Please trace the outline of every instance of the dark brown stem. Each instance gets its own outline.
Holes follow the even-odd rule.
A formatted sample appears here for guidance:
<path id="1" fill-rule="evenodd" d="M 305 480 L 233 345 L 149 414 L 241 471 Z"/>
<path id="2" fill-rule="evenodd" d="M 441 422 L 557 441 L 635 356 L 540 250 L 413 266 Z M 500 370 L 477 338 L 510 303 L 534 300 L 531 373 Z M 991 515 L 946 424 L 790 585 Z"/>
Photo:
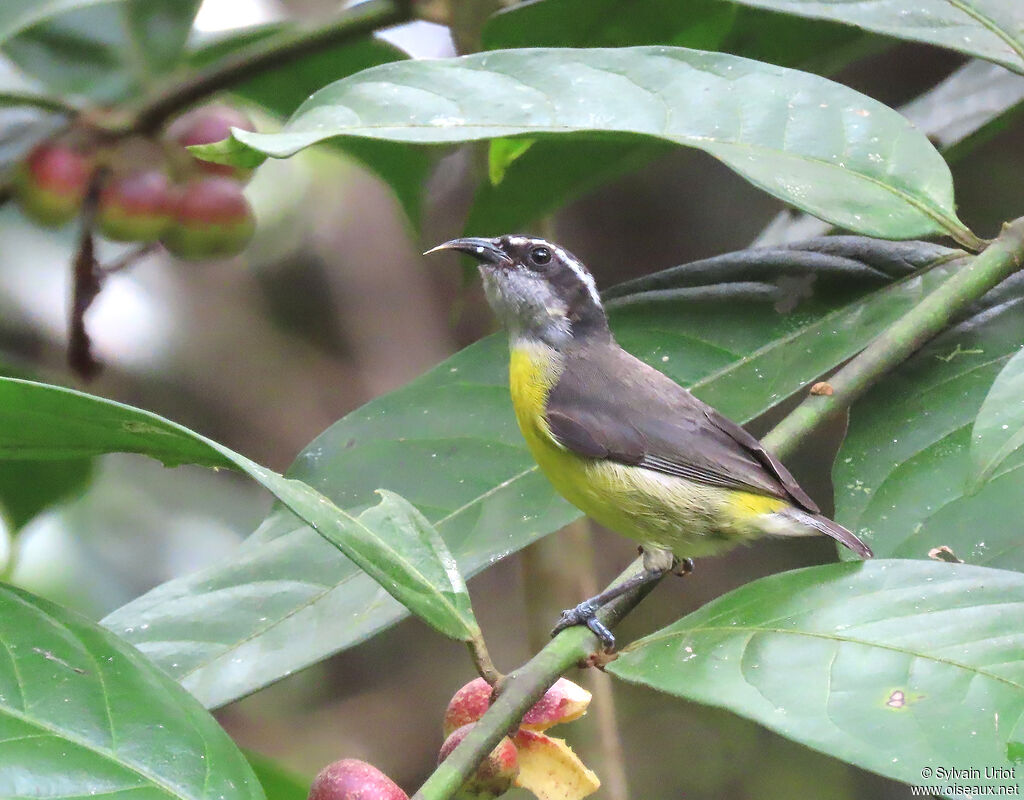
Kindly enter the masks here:
<path id="1" fill-rule="evenodd" d="M 68 364 L 72 371 L 84 380 L 89 381 L 97 375 L 101 368 L 100 362 L 95 359 L 91 351 L 91 341 L 85 325 L 84 315 L 102 288 L 102 279 L 95 256 L 94 231 L 99 195 L 106 176 L 105 169 L 97 169 L 91 177 L 80 218 L 81 229 L 73 265 L 72 298 L 69 323 Z"/>
<path id="2" fill-rule="evenodd" d="M 339 44 L 367 36 L 377 29 L 407 21 L 412 18 L 410 3 L 390 0 L 371 0 L 346 12 L 333 23 L 310 30 L 291 31 L 254 44 L 231 57 L 223 59 L 152 98 L 138 109 L 130 126 L 132 132 L 149 135 L 159 130 L 167 120 L 201 100 L 303 56 L 309 55 Z"/>

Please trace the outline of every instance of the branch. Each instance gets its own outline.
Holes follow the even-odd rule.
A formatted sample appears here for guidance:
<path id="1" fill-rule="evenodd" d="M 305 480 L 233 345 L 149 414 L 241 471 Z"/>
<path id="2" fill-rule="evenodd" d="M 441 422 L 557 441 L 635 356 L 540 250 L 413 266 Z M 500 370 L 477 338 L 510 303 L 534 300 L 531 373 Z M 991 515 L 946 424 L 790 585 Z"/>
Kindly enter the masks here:
<path id="1" fill-rule="evenodd" d="M 92 354 L 90 338 L 83 317 L 103 287 L 95 254 L 94 232 L 99 196 L 106 174 L 105 168 L 99 168 L 91 175 L 80 218 L 81 229 L 73 265 L 72 286 L 72 299 L 69 318 L 68 363 L 72 371 L 84 380 L 89 381 L 99 372 L 101 365 Z"/>
<path id="2" fill-rule="evenodd" d="M 828 381 L 834 391 L 829 395 L 810 395 L 763 439 L 764 447 L 782 458 L 798 449 L 823 422 L 848 407 L 886 373 L 897 366 L 956 319 L 968 306 L 1010 275 L 1024 266 L 1024 218 L 1005 224 L 999 238 L 879 336 Z"/>
<path id="3" fill-rule="evenodd" d="M 810 396 L 764 438 L 765 445 L 775 453 L 790 454 L 826 419 L 846 408 L 886 372 L 894 368 L 958 317 L 964 309 L 1015 271 L 1024 267 L 1024 218 L 1005 225 L 999 238 L 882 334 L 829 380 L 835 392 L 831 395 Z M 550 641 L 535 657 L 506 678 L 490 708 L 461 743 L 425 782 L 412 800 L 445 800 L 453 796 L 486 756 L 562 673 L 591 655 L 599 645 L 596 637 L 584 627 L 568 628 Z M 618 598 L 599 612 L 599 618 L 610 627 L 620 620 L 653 588 L 654 583 Z M 618 584 L 643 568 L 639 558 L 612 585 Z"/>
<path id="4" fill-rule="evenodd" d="M 145 135 L 153 134 L 169 119 L 182 110 L 215 93 L 229 88 L 298 58 L 319 52 L 333 46 L 364 37 L 377 29 L 412 20 L 411 3 L 388 0 L 370 0 L 345 13 L 332 23 L 312 30 L 291 31 L 254 44 L 228 58 L 223 59 L 150 99 L 136 111 L 129 130 Z"/>
<path id="5" fill-rule="evenodd" d="M 562 631 L 525 665 L 507 676 L 491 706 L 465 738 L 439 766 L 411 800 L 445 800 L 453 795 L 508 731 L 516 726 L 526 712 L 565 671 L 589 657 L 600 646 L 597 637 L 586 628 L 579 626 Z M 636 605 L 657 584 L 651 583 L 615 599 L 598 612 L 600 620 L 611 628 Z M 616 579 L 613 585 L 623 582 L 642 570 L 642 563 L 639 559 Z"/>
<path id="6" fill-rule="evenodd" d="M 58 97 L 38 94 L 30 91 L 5 90 L 0 92 L 0 107 L 19 106 L 28 106 L 38 108 L 42 110 L 64 114 L 72 117 L 78 114 L 80 109 Z"/>

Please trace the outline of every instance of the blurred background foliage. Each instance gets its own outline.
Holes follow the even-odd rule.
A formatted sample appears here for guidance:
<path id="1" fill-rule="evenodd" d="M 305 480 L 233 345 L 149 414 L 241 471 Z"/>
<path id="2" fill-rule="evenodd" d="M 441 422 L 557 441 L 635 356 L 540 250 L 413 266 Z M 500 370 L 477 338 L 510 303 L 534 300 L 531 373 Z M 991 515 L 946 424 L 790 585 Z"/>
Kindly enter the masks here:
<path id="1" fill-rule="evenodd" d="M 492 235 L 519 229 L 555 238 L 583 258 L 603 286 L 772 238 L 795 215 L 704 154 L 655 142 L 541 141 L 522 154 L 490 152 L 491 168 L 515 164 L 498 188 L 489 182 L 486 146 L 409 151 L 382 161 L 371 141 L 326 146 L 261 167 L 247 192 L 260 220 L 255 242 L 241 258 L 192 265 L 154 252 L 131 270 L 111 276 L 87 320 L 105 369 L 88 391 L 155 411 L 280 471 L 322 430 L 369 399 L 402 385 L 494 328 L 477 283 L 454 267 L 425 263 L 420 251 L 459 234 Z M 271 130 L 314 90 L 358 69 L 404 57 L 438 56 L 483 47 L 673 44 L 724 50 L 829 76 L 924 122 L 951 158 L 961 219 L 987 237 L 1023 209 L 1024 137 L 1011 124 L 1021 104 L 967 141 L 952 130 L 972 113 L 986 114 L 984 92 L 970 93 L 955 103 L 924 105 L 914 100 L 966 64 L 964 55 L 819 21 L 784 17 L 715 0 L 643 3 L 548 0 L 483 24 L 492 4 L 435 0 L 426 11 L 453 26 L 421 21 L 388 31 L 381 41 L 313 55 L 239 85 L 233 97 Z M 268 495 L 237 475 L 183 466 L 169 471 L 138 456 L 109 456 L 46 467 L 47 492 L 7 504 L 0 556 L 7 579 L 98 619 L 160 582 L 223 560 L 271 508 Z M 463 647 L 408 619 L 385 633 L 217 712 L 236 741 L 307 776 L 339 756 L 365 758 L 406 787 L 422 782 L 441 742 L 440 714 L 453 690 L 473 675 Z M 725 711 L 685 704 L 589 672 L 582 679 L 602 691 L 587 723 L 574 726 L 569 739 L 606 781 L 599 797 L 784 798 L 904 797 L 906 788 L 801 747 Z M 520 664 L 540 646 L 556 612 L 603 584 L 634 554 L 632 544 L 582 521 L 504 560 L 469 583 L 478 616 L 499 666 Z M 116 6 L 100 4 L 28 29 L 3 47 L 2 86 L 47 86 L 51 92 L 101 103 L 125 104 L 157 83 L 178 52 L 172 34 L 145 38 L 165 45 L 140 52 L 114 17 Z M 41 231 L 9 204 L 0 209 L 0 363 L 5 372 L 76 386 L 65 364 L 66 312 L 75 230 Z M 649 631 L 758 576 L 832 560 L 835 550 L 824 540 L 765 543 L 699 564 L 699 580 L 665 585 L 624 624 L 624 640 Z M 192 64 L 201 65 L 269 33 L 321 20 L 339 7 L 333 0 L 203 0 L 188 38 Z M 0 108 L 0 160 L 11 162 L 54 120 L 39 110 Z M 815 497 L 830 497 L 829 466 L 842 432 L 837 426 L 791 466 Z M 140 20 L 178 34 L 196 8 L 183 1 L 169 17 Z M 751 425 L 760 433 L 782 414 L 777 407 Z M 580 565 L 577 553 L 592 541 L 592 563 Z M 799 229 L 819 232 L 813 219 Z"/>

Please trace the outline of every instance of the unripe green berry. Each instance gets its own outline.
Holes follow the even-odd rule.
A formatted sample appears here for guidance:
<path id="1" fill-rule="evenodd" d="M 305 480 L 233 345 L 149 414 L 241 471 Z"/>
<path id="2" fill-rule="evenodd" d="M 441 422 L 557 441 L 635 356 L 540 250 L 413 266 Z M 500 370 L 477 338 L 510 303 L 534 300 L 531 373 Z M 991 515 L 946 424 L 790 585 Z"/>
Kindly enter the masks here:
<path id="1" fill-rule="evenodd" d="M 16 170 L 14 185 L 15 194 L 22 210 L 32 220 L 44 226 L 58 227 L 74 219 L 80 211 L 88 186 L 92 170 L 91 158 L 68 145 L 55 141 L 44 141 L 34 147 Z"/>
<path id="2" fill-rule="evenodd" d="M 255 218 L 251 207 L 244 195 L 242 185 L 232 178 L 211 176 L 193 180 L 179 189 L 174 205 L 173 220 L 159 240 L 174 255 L 187 260 L 198 260 L 234 256 L 241 252 L 252 238 L 255 230 Z"/>
<path id="3" fill-rule="evenodd" d="M 207 144 L 221 141 L 228 137 L 233 127 L 253 131 L 255 127 L 251 119 L 241 111 L 225 105 L 213 104 L 194 109 L 177 118 L 167 129 L 167 138 L 183 147 Z M 207 174 L 231 177 L 241 181 L 247 181 L 253 170 L 205 161 L 193 156 L 195 163 L 201 171 Z"/>
<path id="4" fill-rule="evenodd" d="M 104 186 L 100 193 L 97 220 L 99 230 L 105 237 L 116 241 L 133 242 L 155 242 L 170 226 L 174 218 L 175 198 L 170 180 L 164 172 L 155 169 L 114 176 Z"/>

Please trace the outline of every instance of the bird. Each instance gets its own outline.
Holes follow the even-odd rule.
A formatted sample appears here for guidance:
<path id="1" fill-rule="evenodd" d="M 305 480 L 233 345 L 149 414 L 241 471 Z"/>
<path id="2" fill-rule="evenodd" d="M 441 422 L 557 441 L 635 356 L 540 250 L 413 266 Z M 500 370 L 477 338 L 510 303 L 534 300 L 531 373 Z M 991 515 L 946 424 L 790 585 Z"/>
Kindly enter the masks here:
<path id="1" fill-rule="evenodd" d="M 781 462 L 751 434 L 661 372 L 624 350 L 615 340 L 593 276 L 578 258 L 561 246 L 537 237 L 512 233 L 494 238 L 468 237 L 449 240 L 426 252 L 458 251 L 476 259 L 487 300 L 509 334 L 511 400 L 519 428 L 534 459 L 558 493 L 598 523 L 641 544 L 643 571 L 562 614 L 553 634 L 571 625 L 587 625 L 607 649 L 614 648 L 614 635 L 596 616 L 600 606 L 637 585 L 657 579 L 670 570 L 690 571 L 693 558 L 714 555 L 763 536 L 828 535 L 865 559 L 873 553 L 859 537 L 824 515 Z"/>

